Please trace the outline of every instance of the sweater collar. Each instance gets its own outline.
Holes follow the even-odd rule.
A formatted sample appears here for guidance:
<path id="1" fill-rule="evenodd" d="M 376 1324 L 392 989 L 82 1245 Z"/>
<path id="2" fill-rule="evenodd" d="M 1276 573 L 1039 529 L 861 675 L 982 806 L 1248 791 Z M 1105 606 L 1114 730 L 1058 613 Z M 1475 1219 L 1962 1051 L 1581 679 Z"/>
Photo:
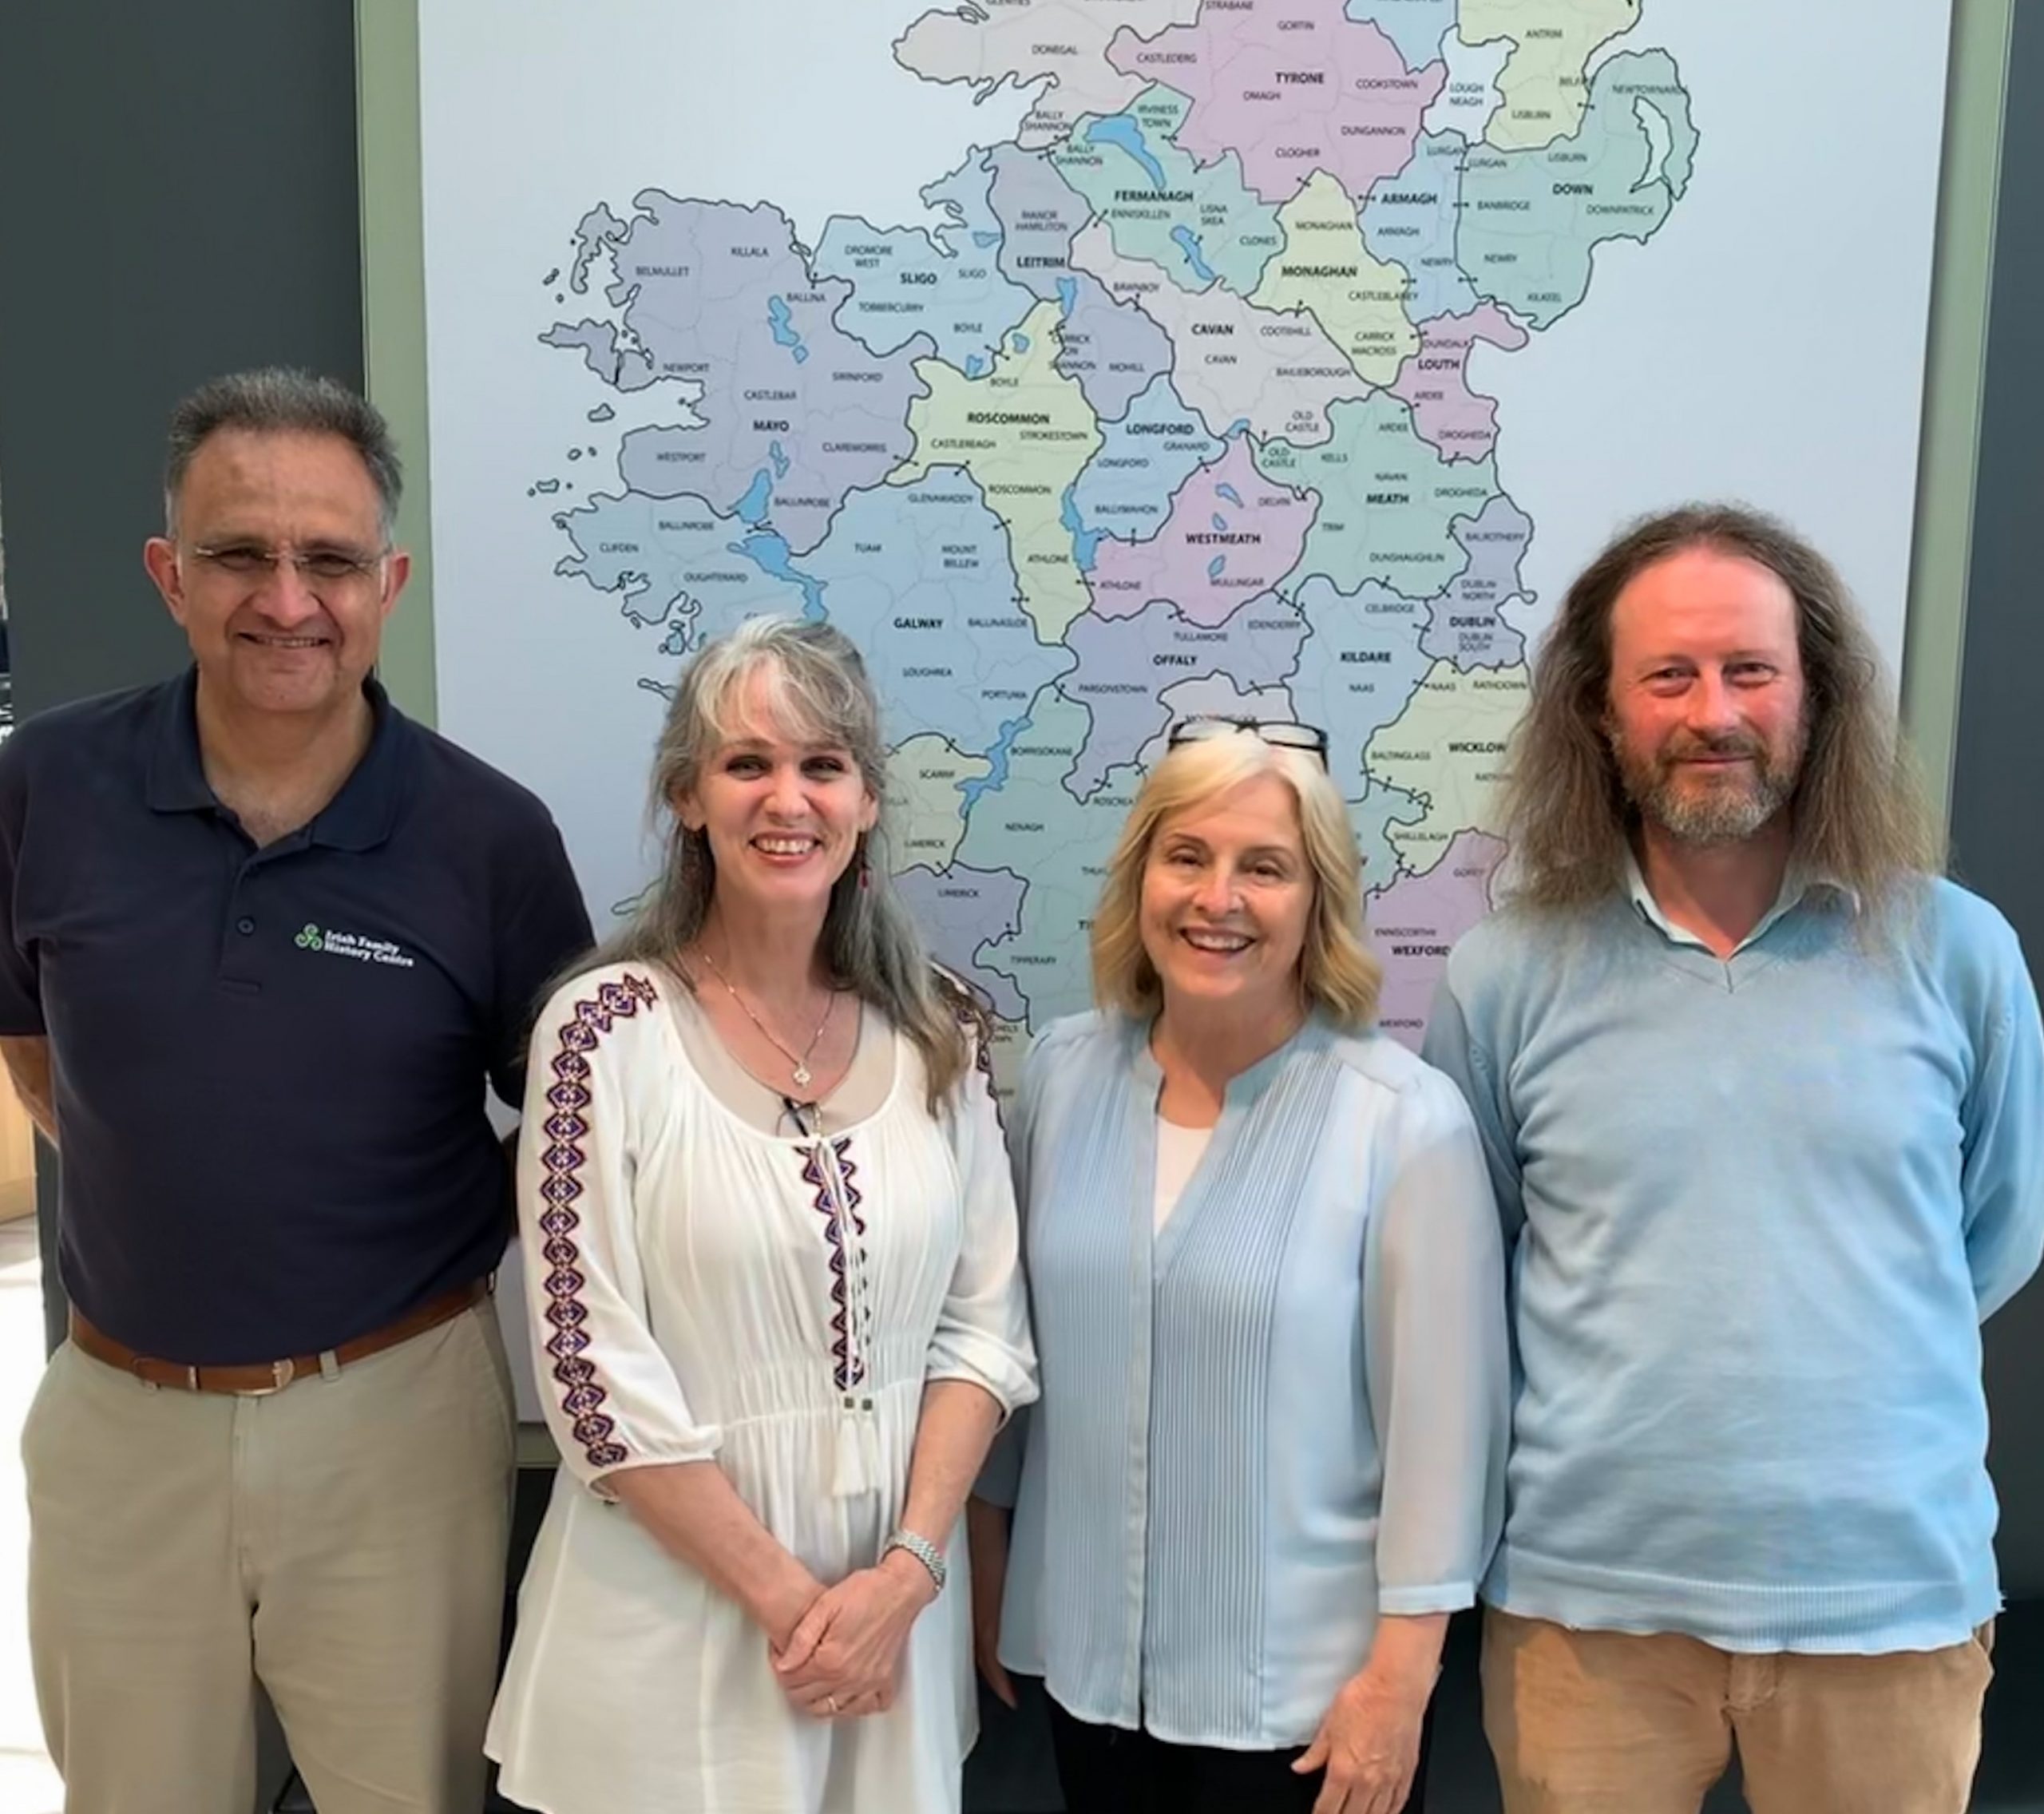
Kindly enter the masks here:
<path id="1" fill-rule="evenodd" d="M 1829 894 L 1856 916 L 1861 905 L 1857 892 L 1836 879 L 1791 861 L 1774 902 L 1730 955 L 1734 956 L 1756 944 L 1780 921 L 1814 894 Z M 1671 942 L 1701 949 L 1709 949 L 1699 937 L 1669 921 L 1650 893 L 1634 854 L 1628 848 L 1624 856 L 1626 893 L 1638 916 Z"/>

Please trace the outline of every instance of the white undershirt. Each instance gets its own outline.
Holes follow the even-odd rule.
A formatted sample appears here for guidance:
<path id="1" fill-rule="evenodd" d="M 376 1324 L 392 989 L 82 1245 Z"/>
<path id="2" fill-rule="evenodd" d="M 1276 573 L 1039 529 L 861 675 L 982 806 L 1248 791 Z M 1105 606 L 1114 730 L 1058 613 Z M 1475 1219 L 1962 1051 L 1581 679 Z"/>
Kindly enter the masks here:
<path id="1" fill-rule="evenodd" d="M 1188 1127 L 1167 1120 L 1160 1113 L 1157 1123 L 1155 1212 L 1155 1229 L 1163 1230 L 1210 1141 L 1213 1127 Z"/>

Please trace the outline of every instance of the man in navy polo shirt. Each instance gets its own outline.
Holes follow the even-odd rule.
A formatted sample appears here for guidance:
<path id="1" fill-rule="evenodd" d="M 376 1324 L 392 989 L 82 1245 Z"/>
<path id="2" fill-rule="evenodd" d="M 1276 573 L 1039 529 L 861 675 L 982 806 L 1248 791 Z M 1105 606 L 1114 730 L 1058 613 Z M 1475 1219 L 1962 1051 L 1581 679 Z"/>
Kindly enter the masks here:
<path id="1" fill-rule="evenodd" d="M 178 679 L 53 711 L 22 727 L 0 755 L 0 1051 L 32 1115 L 62 1154 L 61 1273 L 73 1310 L 23 1434 L 31 1513 L 30 1626 L 42 1716 L 73 1810 L 173 1814 L 251 1804 L 255 1684 L 267 1689 L 321 1814 L 476 1810 L 498 1636 L 514 1426 L 488 1291 L 506 1235 L 505 1160 L 485 1111 L 487 1088 L 516 1102 L 527 1016 L 546 980 L 591 935 L 559 834 L 539 801 L 394 708 L 370 671 L 410 563 L 390 543 L 400 475 L 385 423 L 360 398 L 324 380 L 271 370 L 216 380 L 178 407 L 168 443 L 166 529 L 144 557 L 195 659 Z"/>

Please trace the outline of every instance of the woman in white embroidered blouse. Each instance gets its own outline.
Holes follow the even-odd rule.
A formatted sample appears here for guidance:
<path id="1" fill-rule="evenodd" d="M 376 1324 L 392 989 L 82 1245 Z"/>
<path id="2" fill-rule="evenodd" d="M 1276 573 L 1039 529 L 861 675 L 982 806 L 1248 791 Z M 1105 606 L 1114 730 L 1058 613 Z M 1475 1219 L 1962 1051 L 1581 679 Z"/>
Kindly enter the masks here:
<path id="1" fill-rule="evenodd" d="M 1362 941 L 1358 856 L 1342 797 L 1325 769 L 1325 738 L 1307 726 L 1183 725 L 1139 794 L 1111 861 L 1092 931 L 1096 1013 L 1056 1023 L 1026 1063 L 1012 1128 L 1044 1382 L 1016 1483 L 990 1465 L 981 1491 L 1016 1508 L 1004 1611 L 996 1579 L 1008 1552 L 1007 1519 L 988 1502 L 972 1514 L 988 1677 L 1005 1694 L 1007 1668 L 1044 1678 L 1065 1806 L 1079 1814 L 1154 1807 L 1178 1814 L 1392 1814 L 1421 1796 L 1422 1732 L 1448 1612 L 1470 1604 L 1499 1527 L 1507 1408 L 1500 1234 L 1476 1131 L 1456 1086 L 1371 1026 L 1380 970 Z"/>
<path id="2" fill-rule="evenodd" d="M 963 1499 L 1000 1420 L 1036 1393 L 1010 1184 L 976 1016 L 964 990 L 930 968 L 874 854 L 885 762 L 873 695 L 853 646 L 826 624 L 758 618 L 697 655 L 675 695 L 656 758 L 656 801 L 672 818 L 665 869 L 624 932 L 553 996 L 533 1036 L 519 1196 L 541 1393 L 564 1464 L 520 1594 L 518 1628 L 487 1740 L 508 1795 L 546 1814 L 645 1814 L 680 1809 L 944 1814 L 958 1807 L 962 1758 L 974 1733 L 966 1594 L 945 1583 Z"/>

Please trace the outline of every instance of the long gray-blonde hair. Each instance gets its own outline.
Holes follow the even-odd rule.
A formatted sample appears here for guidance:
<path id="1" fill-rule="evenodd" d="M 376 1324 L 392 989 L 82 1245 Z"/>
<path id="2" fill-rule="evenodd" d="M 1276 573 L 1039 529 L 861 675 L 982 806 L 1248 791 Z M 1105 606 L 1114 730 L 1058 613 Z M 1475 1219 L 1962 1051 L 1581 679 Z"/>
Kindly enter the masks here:
<path id="1" fill-rule="evenodd" d="M 925 1063 L 932 1111 L 971 1061 L 966 1028 L 987 1031 L 980 1008 L 959 981 L 933 966 L 909 916 L 891 886 L 885 854 L 886 759 L 877 700 L 858 650 L 842 632 L 824 622 L 761 616 L 703 646 L 687 667 L 666 715 L 656 750 L 650 810 L 665 839 L 663 869 L 625 924 L 577 970 L 634 961 L 673 965 L 678 954 L 701 932 L 715 897 L 717 873 L 707 837 L 683 825 L 674 804 L 691 792 L 718 749 L 738 733 L 746 687 L 756 674 L 770 675 L 782 730 L 809 742 L 846 749 L 881 812 L 830 893 L 818 953 L 834 980 L 885 1016 L 916 1047 Z"/>
<path id="2" fill-rule="evenodd" d="M 1645 568 L 1697 547 L 1753 561 L 1775 573 L 1793 596 L 1805 690 L 1806 752 L 1788 806 L 1797 866 L 1854 891 L 1870 907 L 1889 901 L 1905 882 L 1942 868 L 1943 847 L 1890 704 L 1882 662 L 1840 576 L 1828 560 L 1776 519 L 1733 504 L 1696 504 L 1639 520 L 1606 549 L 1572 584 L 1539 652 L 1528 709 L 1511 739 L 1501 810 L 1512 854 L 1506 887 L 1511 899 L 1536 907 L 1573 909 L 1604 897 L 1622 885 L 1628 839 L 1638 815 L 1622 786 L 1609 738 L 1612 611 L 1618 596 Z"/>

